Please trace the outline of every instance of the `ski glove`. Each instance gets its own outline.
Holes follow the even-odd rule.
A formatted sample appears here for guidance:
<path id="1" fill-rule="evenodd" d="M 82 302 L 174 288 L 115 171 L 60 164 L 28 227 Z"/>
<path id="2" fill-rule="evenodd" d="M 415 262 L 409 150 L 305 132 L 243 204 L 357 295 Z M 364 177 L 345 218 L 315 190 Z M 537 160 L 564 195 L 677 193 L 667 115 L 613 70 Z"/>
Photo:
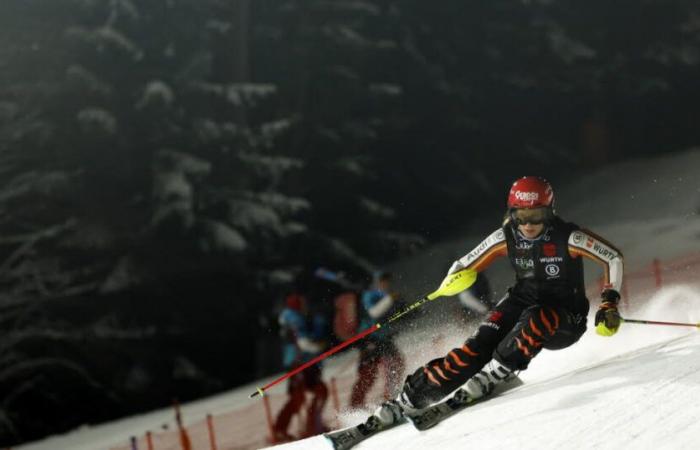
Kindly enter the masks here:
<path id="1" fill-rule="evenodd" d="M 602 302 L 596 314 L 595 319 L 596 331 L 599 335 L 606 336 L 613 336 L 618 330 L 622 321 L 621 317 L 618 311 L 617 306 L 620 296 L 618 292 L 609 288 L 601 293 Z"/>

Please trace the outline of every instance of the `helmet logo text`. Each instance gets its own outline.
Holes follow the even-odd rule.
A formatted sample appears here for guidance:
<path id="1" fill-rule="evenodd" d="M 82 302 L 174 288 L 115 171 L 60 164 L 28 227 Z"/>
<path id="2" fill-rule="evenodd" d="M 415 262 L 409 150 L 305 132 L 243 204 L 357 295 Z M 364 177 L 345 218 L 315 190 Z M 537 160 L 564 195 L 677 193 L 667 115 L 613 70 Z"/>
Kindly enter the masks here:
<path id="1" fill-rule="evenodd" d="M 539 194 L 536 192 L 527 192 L 517 191 L 515 192 L 515 196 L 518 200 L 525 201 L 535 201 L 539 200 Z"/>

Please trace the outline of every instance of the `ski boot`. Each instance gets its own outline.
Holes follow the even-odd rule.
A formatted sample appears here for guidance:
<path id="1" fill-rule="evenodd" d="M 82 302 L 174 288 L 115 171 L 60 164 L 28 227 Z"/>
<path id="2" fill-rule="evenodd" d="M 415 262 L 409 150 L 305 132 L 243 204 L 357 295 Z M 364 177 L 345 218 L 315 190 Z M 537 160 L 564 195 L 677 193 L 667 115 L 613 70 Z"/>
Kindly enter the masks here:
<path id="1" fill-rule="evenodd" d="M 456 390 L 452 396 L 429 407 L 406 416 L 420 432 L 435 426 L 447 418 L 492 394 L 497 394 L 522 383 L 514 373 L 493 359 L 479 372 L 467 381 L 463 387 Z"/>
<path id="2" fill-rule="evenodd" d="M 332 443 L 334 450 L 347 450 L 353 447 L 362 441 L 378 433 L 406 422 L 406 413 L 413 410 L 411 403 L 401 395 L 396 399 L 390 400 L 382 403 L 366 421 L 358 425 L 335 431 L 323 434 Z"/>
<path id="3" fill-rule="evenodd" d="M 465 383 L 463 389 L 468 396 L 473 400 L 483 397 L 490 394 L 498 384 L 508 381 L 516 376 L 514 372 L 504 366 L 496 360 L 493 359 L 483 367 L 481 371 L 476 374 Z"/>
<path id="4" fill-rule="evenodd" d="M 418 408 L 415 408 L 407 397 L 403 390 L 396 398 L 384 402 L 375 410 L 372 416 L 376 418 L 381 423 L 382 427 L 392 426 L 393 425 L 404 422 L 406 414 L 410 414 L 416 412 Z"/>

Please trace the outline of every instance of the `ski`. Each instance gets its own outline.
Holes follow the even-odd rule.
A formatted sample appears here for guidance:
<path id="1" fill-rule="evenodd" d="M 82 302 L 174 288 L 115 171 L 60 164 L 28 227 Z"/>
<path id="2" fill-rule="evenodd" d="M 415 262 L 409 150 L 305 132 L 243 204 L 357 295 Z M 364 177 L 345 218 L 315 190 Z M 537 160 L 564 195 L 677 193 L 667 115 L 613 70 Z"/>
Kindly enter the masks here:
<path id="1" fill-rule="evenodd" d="M 387 425 L 383 425 L 381 421 L 375 416 L 371 415 L 365 422 L 358 425 L 335 431 L 323 434 L 332 443 L 334 450 L 348 450 L 366 439 L 376 434 L 399 425 L 406 423 L 406 419 Z"/>
<path id="2" fill-rule="evenodd" d="M 460 388 L 448 399 L 413 414 L 407 414 L 408 420 L 413 424 L 415 428 L 421 431 L 426 430 L 433 427 L 445 419 L 457 412 L 477 402 L 469 396 L 465 390 Z"/>
<path id="3" fill-rule="evenodd" d="M 476 399 L 470 397 L 466 390 L 460 388 L 449 398 L 412 414 L 406 414 L 406 416 L 416 429 L 423 431 L 433 427 L 454 414 L 474 404 L 493 398 L 493 397 L 523 384 L 523 382 L 517 377 L 501 384 L 497 385 L 492 393 L 486 396 Z"/>
<path id="4" fill-rule="evenodd" d="M 347 450 L 372 436 L 410 421 L 420 432 L 433 427 L 445 419 L 469 406 L 486 400 L 523 384 L 517 376 L 505 382 L 497 385 L 493 392 L 487 396 L 476 399 L 471 398 L 464 389 L 460 388 L 450 398 L 413 413 L 404 412 L 402 419 L 385 426 L 375 415 L 371 415 L 366 421 L 358 425 L 331 432 L 325 433 L 324 437 L 328 439 L 335 450 Z"/>

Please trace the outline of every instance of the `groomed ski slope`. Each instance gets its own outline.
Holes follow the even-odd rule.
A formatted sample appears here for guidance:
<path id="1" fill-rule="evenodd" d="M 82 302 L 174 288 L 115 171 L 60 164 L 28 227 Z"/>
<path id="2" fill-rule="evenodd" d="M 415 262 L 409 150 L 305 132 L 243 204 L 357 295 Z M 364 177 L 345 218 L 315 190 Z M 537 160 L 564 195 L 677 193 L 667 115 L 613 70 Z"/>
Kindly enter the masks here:
<path id="1" fill-rule="evenodd" d="M 543 351 L 521 376 L 526 385 L 464 410 L 428 431 L 418 432 L 409 424 L 387 431 L 360 444 L 357 449 L 517 449 L 593 448 L 610 449 L 681 449 L 700 448 L 700 330 L 630 324 L 624 324 L 619 333 L 611 338 L 597 337 L 592 327 L 576 345 L 563 351 Z M 700 308 L 700 292 L 697 287 L 675 286 L 659 292 L 634 314 L 640 317 L 697 322 Z M 273 447 L 277 450 L 298 450 L 331 449 L 330 445 L 322 436 Z M 357 423 L 366 413 L 347 412 L 341 420 L 346 425 Z"/>

